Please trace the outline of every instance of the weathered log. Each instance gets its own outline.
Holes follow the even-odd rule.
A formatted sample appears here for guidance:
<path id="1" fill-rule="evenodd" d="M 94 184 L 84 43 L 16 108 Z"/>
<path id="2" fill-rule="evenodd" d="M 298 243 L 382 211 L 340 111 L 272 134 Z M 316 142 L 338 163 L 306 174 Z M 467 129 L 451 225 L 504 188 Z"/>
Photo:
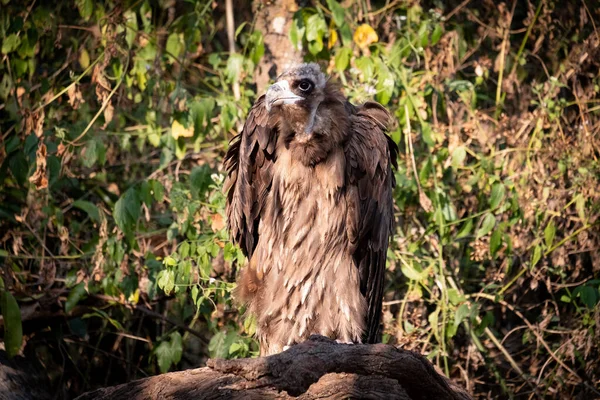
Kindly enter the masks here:
<path id="1" fill-rule="evenodd" d="M 42 369 L 37 360 L 30 360 L 20 356 L 9 359 L 7 354 L 4 350 L 0 350 L 0 400 L 29 400 L 33 399 L 40 400 L 50 400 L 52 397 L 49 392 L 50 385 L 46 376 L 42 373 Z"/>
<path id="2" fill-rule="evenodd" d="M 465 400 L 471 398 L 467 393 L 436 372 L 431 363 L 419 354 L 382 344 L 368 345 L 339 344 L 329 339 L 315 335 L 305 342 L 294 346 L 282 353 L 263 358 L 230 360 L 209 360 L 206 367 L 154 376 L 113 387 L 100 389 L 81 395 L 77 400 L 124 399 L 130 400 L 149 399 L 330 399 L 360 398 L 365 399 L 400 399 L 404 400 L 433 399 Z"/>

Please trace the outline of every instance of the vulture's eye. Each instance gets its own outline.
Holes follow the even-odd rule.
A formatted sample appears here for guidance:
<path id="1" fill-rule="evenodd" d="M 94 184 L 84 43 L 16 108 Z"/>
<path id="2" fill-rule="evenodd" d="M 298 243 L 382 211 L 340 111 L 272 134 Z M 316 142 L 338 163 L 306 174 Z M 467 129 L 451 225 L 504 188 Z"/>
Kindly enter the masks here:
<path id="1" fill-rule="evenodd" d="M 313 85 L 313 84 L 310 80 L 304 79 L 299 82 L 298 87 L 301 91 L 306 92 L 308 92 L 312 89 Z"/>

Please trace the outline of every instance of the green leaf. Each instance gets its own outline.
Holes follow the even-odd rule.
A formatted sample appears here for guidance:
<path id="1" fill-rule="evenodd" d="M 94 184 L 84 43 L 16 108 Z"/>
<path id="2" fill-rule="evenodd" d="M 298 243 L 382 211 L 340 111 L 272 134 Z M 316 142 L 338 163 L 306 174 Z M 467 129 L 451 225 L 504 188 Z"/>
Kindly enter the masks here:
<path id="1" fill-rule="evenodd" d="M 327 30 L 327 26 L 324 19 L 318 14 L 314 14 L 308 18 L 306 25 L 306 38 L 309 43 L 308 47 L 311 54 L 315 55 L 319 53 L 323 48 L 323 37 Z"/>
<path id="2" fill-rule="evenodd" d="M 290 28 L 289 35 L 290 41 L 294 46 L 298 50 L 300 45 L 302 42 L 302 38 L 304 34 L 305 29 L 304 27 L 300 28 L 298 25 L 298 21 L 295 17 Z"/>
<path id="3" fill-rule="evenodd" d="M 567 295 L 562 295 L 560 298 L 561 301 L 566 303 L 570 303 L 571 302 L 571 298 Z"/>
<path id="4" fill-rule="evenodd" d="M 92 16 L 94 9 L 94 5 L 93 0 L 75 0 L 75 2 L 81 16 L 87 21 Z"/>
<path id="5" fill-rule="evenodd" d="M 8 54 L 16 50 L 20 44 L 22 42 L 21 41 L 20 37 L 13 33 L 13 34 L 9 35 L 5 38 L 3 39 L 1 51 L 4 54 Z"/>
<path id="6" fill-rule="evenodd" d="M 191 294 L 192 300 L 195 305 L 197 305 L 197 303 L 199 291 L 198 285 L 194 285 L 191 290 Z"/>
<path id="7" fill-rule="evenodd" d="M 431 35 L 430 45 L 433 46 L 438 43 L 443 33 L 443 29 L 440 23 L 436 24 L 433 31 Z"/>
<path id="8" fill-rule="evenodd" d="M 228 350 L 228 352 L 230 355 L 233 354 L 242 348 L 242 345 L 240 344 L 241 343 L 235 342 L 231 344 Z"/>
<path id="9" fill-rule="evenodd" d="M 156 356 L 159 367 L 162 373 L 168 372 L 171 366 L 178 363 L 181 359 L 183 349 L 182 338 L 179 332 L 173 332 L 170 336 L 170 340 L 161 342 L 156 348 L 154 352 Z"/>
<path id="10" fill-rule="evenodd" d="M 198 198 L 204 199 L 205 198 L 210 185 L 212 181 L 211 177 L 212 171 L 209 166 L 205 164 L 206 165 L 198 166 L 193 168 L 190 174 L 190 180 L 191 186 L 193 190 L 192 193 Z"/>
<path id="11" fill-rule="evenodd" d="M 448 298 L 451 304 L 456 305 L 457 305 L 465 301 L 466 299 L 464 295 L 460 294 L 458 290 L 453 288 L 449 288 L 451 289 L 448 289 Z"/>
<path id="12" fill-rule="evenodd" d="M 429 147 L 433 147 L 435 144 L 432 134 L 432 129 L 430 124 L 424 121 L 421 124 L 421 132 L 423 140 Z"/>
<path id="13" fill-rule="evenodd" d="M 127 44 L 129 49 L 131 49 L 134 41 L 137 34 L 138 28 L 136 13 L 130 10 L 123 13 L 126 31 L 125 38 Z"/>
<path id="14" fill-rule="evenodd" d="M 488 213 L 484 216 L 483 221 L 481 226 L 477 232 L 476 237 L 479 238 L 484 236 L 488 234 L 494 227 L 496 223 L 496 219 L 494 215 L 490 213 Z"/>
<path id="15" fill-rule="evenodd" d="M 81 210 L 86 212 L 92 220 L 96 222 L 100 222 L 100 212 L 97 206 L 94 204 L 88 201 L 82 200 L 78 200 L 73 203 L 73 206 L 80 209 Z"/>
<path id="16" fill-rule="evenodd" d="M 250 51 L 249 57 L 256 66 L 259 63 L 263 56 L 265 52 L 264 38 L 263 37 L 262 32 L 258 31 L 254 31 L 251 36 L 250 41 L 253 45 Z"/>
<path id="17" fill-rule="evenodd" d="M 356 67 L 362 72 L 362 77 L 361 81 L 366 82 L 370 81 L 374 75 L 375 69 L 374 63 L 370 57 L 366 57 L 362 56 L 362 57 L 356 59 L 355 61 Z"/>
<path id="18" fill-rule="evenodd" d="M 534 249 L 534 250 L 531 261 L 531 267 L 533 267 L 538 263 L 541 258 L 541 256 L 542 250 L 540 245 L 536 245 Z"/>
<path id="19" fill-rule="evenodd" d="M 464 303 L 463 303 L 456 309 L 454 319 L 454 326 L 457 327 L 461 323 L 463 319 L 469 315 L 470 311 L 468 304 Z"/>
<path id="20" fill-rule="evenodd" d="M 170 269 L 161 270 L 157 276 L 157 283 L 158 287 L 164 291 L 167 296 L 171 294 L 175 287 L 175 278 L 174 271 Z"/>
<path id="21" fill-rule="evenodd" d="M 256 317 L 254 314 L 250 314 L 245 318 L 244 323 L 244 330 L 247 334 L 251 336 L 255 334 L 257 322 Z"/>
<path id="22" fill-rule="evenodd" d="M 493 231 L 493 232 L 490 239 L 490 245 L 489 243 L 490 253 L 491 257 L 494 258 L 501 247 L 502 245 L 502 236 L 503 234 L 502 229 L 497 229 Z"/>
<path id="23" fill-rule="evenodd" d="M 595 307 L 599 299 L 599 295 L 597 289 L 587 285 L 583 285 L 576 288 L 573 293 L 574 296 L 579 296 L 582 302 L 587 308 L 592 309 Z"/>
<path id="24" fill-rule="evenodd" d="M 209 352 L 211 358 L 226 358 L 229 354 L 229 350 L 231 346 L 238 338 L 237 332 L 233 331 L 226 333 L 221 331 L 214 335 L 211 339 L 208 346 Z"/>
<path id="25" fill-rule="evenodd" d="M 335 22 L 336 26 L 341 27 L 344 23 L 344 19 L 346 12 L 346 11 L 340 4 L 337 0 L 327 0 L 327 4 L 329 9 L 332 13 L 334 22 Z"/>
<path id="26" fill-rule="evenodd" d="M 110 317 L 111 316 L 104 311 L 100 309 L 93 307 L 92 306 L 93 313 L 87 313 L 85 314 L 80 318 L 85 319 L 93 317 L 98 317 L 106 320 L 118 330 L 120 331 L 124 331 L 125 330 L 120 322 Z"/>
<path id="27" fill-rule="evenodd" d="M 22 325 L 20 309 L 16 300 L 10 292 L 6 290 L 2 290 L 0 293 L 0 306 L 4 322 L 4 344 L 5 350 L 10 358 L 18 354 L 22 345 Z"/>
<path id="28" fill-rule="evenodd" d="M 85 288 L 85 284 L 82 282 L 71 288 L 65 304 L 65 312 L 69 313 L 78 303 L 79 301 L 87 296 L 87 292 Z"/>
<path id="29" fill-rule="evenodd" d="M 343 46 L 346 47 L 350 48 L 353 42 L 353 34 L 349 24 L 345 23 L 343 25 L 339 27 L 340 29 L 340 33 L 342 40 Z"/>
<path id="30" fill-rule="evenodd" d="M 378 72 L 378 77 L 377 81 L 376 86 L 377 93 L 376 98 L 381 104 L 386 105 L 390 100 L 393 94 L 395 83 L 394 77 L 388 68 L 383 62 L 379 62 L 377 66 Z"/>
<path id="31" fill-rule="evenodd" d="M 136 190 L 132 187 L 123 194 L 115 204 L 113 215 L 115 221 L 121 230 L 127 234 L 132 231 L 140 215 L 141 201 Z"/>
<path id="32" fill-rule="evenodd" d="M 339 48 L 335 57 L 335 61 L 336 69 L 341 73 L 346 70 L 349 64 L 350 58 L 350 57 L 352 53 L 351 49 L 346 47 L 342 47 L 340 48 Z"/>
<path id="33" fill-rule="evenodd" d="M 419 282 L 425 278 L 428 274 L 427 270 L 423 271 L 416 261 L 411 262 L 413 263 L 401 263 L 401 270 L 404 276 L 411 280 Z"/>
<path id="34" fill-rule="evenodd" d="M 576 203 L 576 208 L 578 215 L 582 222 L 586 223 L 585 203 L 585 198 L 580 194 L 578 194 L 576 200 L 575 205 Z"/>
<path id="35" fill-rule="evenodd" d="M 184 48 L 183 39 L 183 35 L 176 33 L 171 33 L 168 37 L 166 45 L 166 50 L 168 54 L 172 57 L 179 58 Z M 176 60 L 171 60 L 169 61 L 173 62 Z"/>
<path id="36" fill-rule="evenodd" d="M 494 184 L 491 191 L 490 200 L 490 207 L 492 210 L 497 208 L 501 203 L 504 198 L 505 194 L 505 188 L 504 184 L 500 183 L 495 183 L 497 184 Z"/>
<path id="37" fill-rule="evenodd" d="M 194 126 L 194 135 L 196 136 L 200 135 L 204 136 L 210 129 L 212 125 L 211 120 L 214 108 L 215 108 L 215 103 L 214 99 L 210 98 L 202 98 L 204 99 L 197 100 L 193 102 L 189 105 L 190 111 L 190 116 Z"/>
<path id="38" fill-rule="evenodd" d="M 460 239 L 465 237 L 470 234 L 473 226 L 473 219 L 471 218 L 464 223 L 459 231 L 456 236 L 456 239 Z"/>
<path id="39" fill-rule="evenodd" d="M 463 166 L 464 165 L 464 161 L 466 158 L 466 151 L 464 146 L 459 146 L 454 149 L 452 153 L 452 159 L 451 164 L 453 169 L 457 169 L 459 166 Z"/>
<path id="40" fill-rule="evenodd" d="M 225 72 L 226 77 L 227 77 L 229 82 L 238 81 L 241 74 L 243 70 L 244 58 L 241 54 L 231 54 L 227 61 Z"/>
<path id="41" fill-rule="evenodd" d="M 82 157 L 82 162 L 85 167 L 89 168 L 93 167 L 98 159 L 98 149 L 97 149 L 99 142 L 93 139 L 87 142 L 84 153 Z"/>
<path id="42" fill-rule="evenodd" d="M 190 253 L 190 246 L 188 242 L 186 241 L 182 243 L 179 249 L 179 252 L 180 256 L 182 259 L 188 257 Z"/>
<path id="43" fill-rule="evenodd" d="M 439 329 L 438 322 L 440 310 L 439 308 L 436 308 L 436 310 L 429 314 L 428 319 L 431 328 L 434 335 L 438 340 L 440 339 L 439 334 Z"/>
<path id="44" fill-rule="evenodd" d="M 166 256 L 163 262 L 164 265 L 169 266 L 174 266 L 178 264 L 177 260 L 174 258 L 170 256 Z"/>
<path id="45" fill-rule="evenodd" d="M 150 180 L 151 192 L 157 202 L 162 202 L 164 198 L 164 186 L 159 181 L 155 180 Z"/>
<path id="46" fill-rule="evenodd" d="M 556 231 L 556 227 L 554 223 L 554 219 L 550 219 L 550 220 L 546 227 L 544 231 L 544 235 L 545 243 L 548 249 L 550 249 L 553 243 L 555 236 Z"/>

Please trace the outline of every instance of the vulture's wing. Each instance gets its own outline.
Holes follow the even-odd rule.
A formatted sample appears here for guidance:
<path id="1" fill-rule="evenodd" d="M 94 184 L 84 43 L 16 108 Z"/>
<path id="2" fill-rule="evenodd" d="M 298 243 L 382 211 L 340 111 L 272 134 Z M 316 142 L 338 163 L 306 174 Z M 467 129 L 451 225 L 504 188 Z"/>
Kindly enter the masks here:
<path id="1" fill-rule="evenodd" d="M 364 339 L 368 344 L 378 341 L 384 282 L 384 278 L 388 240 L 393 224 L 393 203 L 392 190 L 396 182 L 391 167 L 396 165 L 398 147 L 386 134 L 390 116 L 386 109 L 377 103 L 368 102 L 356 108 L 352 117 L 353 132 L 345 147 L 347 171 L 346 182 L 347 187 L 346 198 L 348 206 L 347 224 L 349 239 L 352 247 L 354 260 L 359 270 L 361 290 L 367 301 L 368 308 L 366 329 Z"/>
<path id="2" fill-rule="evenodd" d="M 277 122 L 274 118 L 269 116 L 264 103 L 264 96 L 261 96 L 255 103 L 250 111 L 241 133 L 231 140 L 224 162 L 228 174 L 225 184 L 225 191 L 227 195 L 226 211 L 228 227 L 233 241 L 239 244 L 245 255 L 250 259 L 258 241 L 258 227 L 261 211 L 272 182 L 272 166 L 274 162 L 277 136 Z"/>

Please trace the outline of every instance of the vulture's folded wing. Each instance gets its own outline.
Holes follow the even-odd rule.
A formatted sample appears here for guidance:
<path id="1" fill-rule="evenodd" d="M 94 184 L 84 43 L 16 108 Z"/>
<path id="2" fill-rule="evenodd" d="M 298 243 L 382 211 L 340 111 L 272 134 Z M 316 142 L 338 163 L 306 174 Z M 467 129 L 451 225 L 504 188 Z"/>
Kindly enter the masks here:
<path id="1" fill-rule="evenodd" d="M 388 239 L 392 231 L 393 219 L 393 202 L 392 191 L 395 181 L 391 166 L 396 166 L 398 149 L 396 145 L 386 134 L 390 117 L 386 109 L 377 103 L 368 102 L 361 107 L 357 107 L 352 118 L 353 132 L 345 147 L 347 171 L 346 181 L 347 186 L 346 199 L 348 206 L 347 224 L 349 239 L 354 260 L 359 270 L 361 290 L 367 301 L 368 308 L 366 330 L 364 338 L 368 344 L 378 341 L 384 283 L 384 279 Z"/>
<path id="2" fill-rule="evenodd" d="M 255 103 L 249 113 L 241 133 L 232 139 L 224 163 L 227 173 L 225 188 L 227 195 L 226 211 L 228 227 L 233 241 L 239 245 L 247 257 L 251 257 L 258 241 L 258 226 L 262 209 L 272 181 L 272 167 L 275 157 L 275 147 L 277 139 L 277 121 L 270 117 L 265 107 L 263 95 Z"/>

